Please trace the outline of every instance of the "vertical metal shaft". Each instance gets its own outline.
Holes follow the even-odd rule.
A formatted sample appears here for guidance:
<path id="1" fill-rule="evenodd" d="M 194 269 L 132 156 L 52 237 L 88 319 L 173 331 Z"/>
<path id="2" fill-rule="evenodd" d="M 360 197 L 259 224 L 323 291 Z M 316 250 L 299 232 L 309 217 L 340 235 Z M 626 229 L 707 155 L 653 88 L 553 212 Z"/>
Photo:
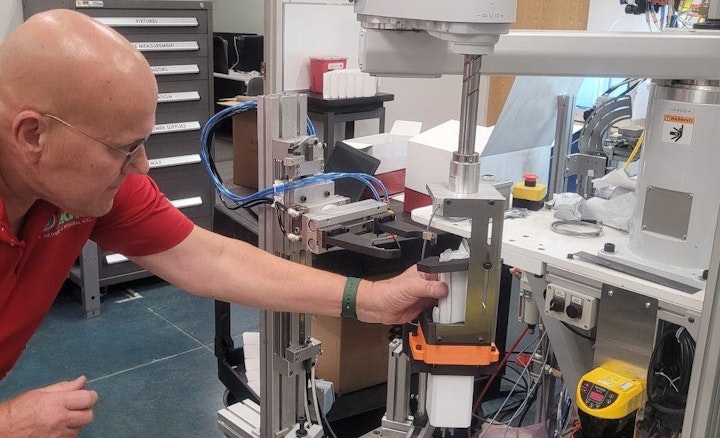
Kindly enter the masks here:
<path id="1" fill-rule="evenodd" d="M 711 0 L 709 3 L 708 8 L 708 12 L 707 19 L 710 20 L 720 20 L 720 0 Z"/>
<path id="2" fill-rule="evenodd" d="M 463 85 L 461 100 L 460 131 L 458 150 L 458 155 L 465 156 L 472 156 L 475 151 L 475 144 L 478 106 L 479 100 L 480 71 L 481 69 L 482 57 L 478 55 L 465 55 L 464 60 Z"/>
<path id="3" fill-rule="evenodd" d="M 463 78 L 463 87 L 461 101 L 461 108 L 459 134 L 458 149 L 453 155 L 449 178 L 449 187 L 452 192 L 468 194 L 477 192 L 480 174 L 479 161 L 479 154 L 475 152 L 475 143 L 479 96 L 481 62 L 482 58 L 478 55 L 465 55 Z"/>
<path id="4" fill-rule="evenodd" d="M 552 199 L 552 194 L 565 192 L 565 177 L 566 159 L 569 154 L 572 141 L 573 123 L 573 115 L 575 103 L 575 96 L 561 95 L 557 97 L 557 112 L 555 136 L 553 151 L 550 181 L 548 192 L 548 199 Z"/>
<path id="5" fill-rule="evenodd" d="M 427 373 L 421 371 L 418 375 L 418 402 L 416 412 L 417 416 L 425 416 L 427 411 L 426 408 L 427 386 Z"/>

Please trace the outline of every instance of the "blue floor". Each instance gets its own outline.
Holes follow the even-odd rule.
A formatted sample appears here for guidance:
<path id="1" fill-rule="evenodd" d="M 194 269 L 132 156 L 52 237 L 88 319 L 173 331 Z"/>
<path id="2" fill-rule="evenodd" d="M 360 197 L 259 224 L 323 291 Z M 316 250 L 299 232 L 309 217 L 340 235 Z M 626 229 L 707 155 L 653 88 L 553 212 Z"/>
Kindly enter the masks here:
<path id="1" fill-rule="evenodd" d="M 217 377 L 217 365 L 213 350 L 214 326 L 214 304 L 212 300 L 191 296 L 157 279 L 129 285 L 142 297 L 131 299 L 124 289 L 115 289 L 104 297 L 101 316 L 85 320 L 77 297 L 67 287 L 58 297 L 45 321 L 30 342 L 15 368 L 0 384 L 0 402 L 9 399 L 22 392 L 84 375 L 89 379 L 88 388 L 99 392 L 99 401 L 94 410 L 96 420 L 82 431 L 80 437 L 221 437 L 216 421 L 218 409 L 223 407 L 222 396 L 225 388 Z M 232 313 L 232 335 L 239 346 L 242 332 L 258 330 L 258 310 L 234 306 Z"/>

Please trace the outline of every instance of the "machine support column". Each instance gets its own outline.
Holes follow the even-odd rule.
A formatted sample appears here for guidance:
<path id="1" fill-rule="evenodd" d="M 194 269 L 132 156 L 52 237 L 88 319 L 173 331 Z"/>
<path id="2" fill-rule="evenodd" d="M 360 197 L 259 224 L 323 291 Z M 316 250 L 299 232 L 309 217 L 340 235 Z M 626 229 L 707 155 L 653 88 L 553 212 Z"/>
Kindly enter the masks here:
<path id="1" fill-rule="evenodd" d="M 475 152 L 475 143 L 478 107 L 481 63 L 482 57 L 478 55 L 465 55 L 464 60 L 463 84 L 459 133 L 458 150 L 453 155 L 450 171 L 449 182 L 449 189 L 454 192 L 466 194 L 477 193 L 480 176 L 479 154 Z"/>

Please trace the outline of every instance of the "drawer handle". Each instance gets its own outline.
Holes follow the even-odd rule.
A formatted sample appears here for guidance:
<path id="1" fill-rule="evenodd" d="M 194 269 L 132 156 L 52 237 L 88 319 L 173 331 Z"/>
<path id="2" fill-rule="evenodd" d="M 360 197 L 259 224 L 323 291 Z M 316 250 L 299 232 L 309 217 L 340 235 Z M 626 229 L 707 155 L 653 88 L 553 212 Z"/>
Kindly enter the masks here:
<path id="1" fill-rule="evenodd" d="M 194 197 L 181 199 L 171 201 L 171 204 L 175 207 L 179 209 L 188 208 L 190 207 L 201 206 L 203 203 L 201 196 Z"/>
<path id="2" fill-rule="evenodd" d="M 199 121 L 189 121 L 187 122 L 179 122 L 164 124 L 155 125 L 151 134 L 166 133 L 185 132 L 186 131 L 200 130 L 201 128 Z"/>
<path id="3" fill-rule="evenodd" d="M 132 43 L 135 48 L 141 52 L 173 51 L 196 51 L 200 49 L 197 41 L 160 41 L 158 42 L 140 42 Z"/>
<path id="4" fill-rule="evenodd" d="M 96 17 L 97 20 L 106 25 L 112 27 L 198 27 L 198 20 L 194 17 Z"/>
<path id="5" fill-rule="evenodd" d="M 174 65 L 152 66 L 151 68 L 155 76 L 169 75 L 178 74 L 196 74 L 200 72 L 199 66 L 196 64 L 190 64 L 186 65 Z"/>
<path id="6" fill-rule="evenodd" d="M 184 102 L 191 101 L 196 101 L 200 100 L 200 96 L 199 92 L 195 91 L 190 91 L 186 92 L 158 93 L 158 103 Z"/>
<path id="7" fill-rule="evenodd" d="M 106 263 L 109 265 L 116 264 L 128 261 L 129 259 L 125 256 L 121 254 L 115 253 L 111 254 L 109 254 L 105 256 Z"/>
<path id="8" fill-rule="evenodd" d="M 171 157 L 167 157 L 149 160 L 149 165 L 150 169 L 178 166 L 183 165 L 200 163 L 201 159 L 199 154 L 190 154 L 192 155 L 175 156 Z"/>

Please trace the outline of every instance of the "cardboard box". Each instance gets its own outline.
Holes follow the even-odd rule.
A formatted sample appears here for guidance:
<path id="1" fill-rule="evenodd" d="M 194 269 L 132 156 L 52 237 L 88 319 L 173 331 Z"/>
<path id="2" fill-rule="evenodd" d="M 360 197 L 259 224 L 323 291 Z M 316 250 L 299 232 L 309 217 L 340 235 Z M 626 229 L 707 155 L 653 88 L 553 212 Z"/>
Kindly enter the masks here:
<path id="1" fill-rule="evenodd" d="M 336 394 L 344 394 L 387 382 L 388 368 L 389 334 L 390 326 L 372 324 L 332 317 L 313 315 L 311 328 L 312 336 L 322 342 L 322 355 L 318 358 L 316 371 L 317 377 L 333 382 Z"/>
<path id="2" fill-rule="evenodd" d="M 390 132 L 344 140 L 345 143 L 380 160 L 380 164 L 375 174 L 385 185 L 390 195 L 403 192 L 408 146 L 408 140 L 421 132 L 422 122 L 403 121 L 399 120 L 394 123 Z"/>
<path id="3" fill-rule="evenodd" d="M 233 136 L 233 184 L 255 189 L 258 189 L 258 144 L 257 121 L 257 110 L 249 110 L 233 116 L 232 124 Z"/>

